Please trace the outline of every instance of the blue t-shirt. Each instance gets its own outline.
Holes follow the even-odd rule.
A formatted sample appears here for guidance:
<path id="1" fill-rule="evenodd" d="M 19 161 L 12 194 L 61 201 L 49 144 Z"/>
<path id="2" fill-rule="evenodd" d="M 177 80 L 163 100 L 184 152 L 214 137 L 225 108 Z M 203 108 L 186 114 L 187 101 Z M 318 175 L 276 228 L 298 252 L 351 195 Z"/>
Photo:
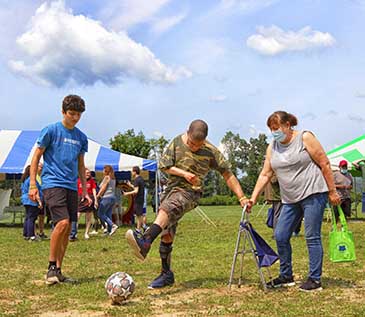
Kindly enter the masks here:
<path id="1" fill-rule="evenodd" d="M 21 188 L 22 192 L 21 201 L 23 205 L 25 205 L 38 206 L 38 202 L 35 202 L 30 199 L 28 195 L 30 183 L 30 177 L 29 177 L 22 183 Z M 38 182 L 36 182 L 36 185 L 38 189 L 41 201 L 43 199 L 41 188 Z"/>
<path id="2" fill-rule="evenodd" d="M 38 139 L 37 142 L 38 147 L 46 149 L 43 155 L 44 164 L 43 162 L 42 179 L 42 189 L 61 187 L 77 191 L 78 165 L 78 160 L 79 156 L 87 152 L 88 148 L 88 140 L 85 134 L 75 127 L 70 130 L 63 126 L 62 122 L 57 122 L 46 127 L 42 130 Z"/>

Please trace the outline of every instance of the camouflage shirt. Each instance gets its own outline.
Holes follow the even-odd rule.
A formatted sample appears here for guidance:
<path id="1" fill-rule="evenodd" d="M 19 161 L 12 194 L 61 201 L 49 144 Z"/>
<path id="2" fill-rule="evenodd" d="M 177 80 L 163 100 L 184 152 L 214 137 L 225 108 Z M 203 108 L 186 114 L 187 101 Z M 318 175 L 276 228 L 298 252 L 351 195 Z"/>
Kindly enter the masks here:
<path id="1" fill-rule="evenodd" d="M 188 146 L 182 141 L 182 134 L 173 139 L 163 154 L 159 162 L 159 167 L 162 171 L 170 168 L 175 167 L 194 174 L 199 178 L 199 186 L 194 186 L 188 182 L 185 178 L 174 175 L 169 175 L 168 188 L 177 187 L 189 190 L 198 191 L 202 191 L 203 180 L 209 170 L 214 169 L 222 174 L 227 171 L 230 171 L 230 165 L 226 160 L 221 152 L 213 145 L 206 140 L 204 144 L 197 152 L 192 152 Z"/>

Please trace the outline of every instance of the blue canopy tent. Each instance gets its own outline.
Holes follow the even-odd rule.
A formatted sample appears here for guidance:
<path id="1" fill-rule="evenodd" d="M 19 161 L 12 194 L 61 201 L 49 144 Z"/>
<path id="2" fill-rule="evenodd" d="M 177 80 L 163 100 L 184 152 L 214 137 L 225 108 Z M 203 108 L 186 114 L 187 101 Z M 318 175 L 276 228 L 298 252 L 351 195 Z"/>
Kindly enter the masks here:
<path id="1" fill-rule="evenodd" d="M 0 174 L 3 175 L 8 179 L 16 179 L 20 177 L 27 165 L 31 163 L 32 156 L 37 146 L 36 141 L 41 131 L 23 130 L 0 130 Z M 92 139 L 88 139 L 88 151 L 85 155 L 85 165 L 91 171 L 99 172 L 103 170 L 104 165 L 111 165 L 116 173 L 116 179 L 130 179 L 130 172 L 134 166 L 138 166 L 143 171 L 148 171 L 148 178 L 155 179 L 155 185 L 157 186 L 158 182 L 156 177 L 157 163 L 155 160 L 150 160 L 118 152 L 101 145 Z M 130 223 L 133 215 L 132 209 L 130 205 L 127 212 L 123 217 L 123 222 L 126 218 L 126 223 Z"/>
<path id="2" fill-rule="evenodd" d="M 34 152 L 37 146 L 36 142 L 39 135 L 40 131 L 24 130 L 0 130 L 0 173 L 15 174 L 22 173 L 26 166 L 30 164 Z M 93 140 L 89 138 L 89 147 L 88 151 L 85 155 L 85 165 L 92 171 L 102 171 L 104 166 L 108 164 L 112 166 L 116 172 L 129 171 L 131 170 L 133 166 L 139 166 L 141 170 L 153 172 L 157 171 L 157 162 L 154 160 L 150 160 L 118 152 L 101 145 Z"/>

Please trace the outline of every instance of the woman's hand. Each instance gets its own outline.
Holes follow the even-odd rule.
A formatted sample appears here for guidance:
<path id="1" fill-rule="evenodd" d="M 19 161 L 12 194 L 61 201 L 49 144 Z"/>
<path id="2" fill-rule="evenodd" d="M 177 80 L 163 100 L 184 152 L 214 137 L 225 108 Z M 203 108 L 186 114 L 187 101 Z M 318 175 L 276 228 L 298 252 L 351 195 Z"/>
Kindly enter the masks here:
<path id="1" fill-rule="evenodd" d="M 334 206 L 337 205 L 338 205 L 342 202 L 341 201 L 340 197 L 336 190 L 332 190 L 330 191 L 329 191 L 328 195 L 330 204 Z"/>

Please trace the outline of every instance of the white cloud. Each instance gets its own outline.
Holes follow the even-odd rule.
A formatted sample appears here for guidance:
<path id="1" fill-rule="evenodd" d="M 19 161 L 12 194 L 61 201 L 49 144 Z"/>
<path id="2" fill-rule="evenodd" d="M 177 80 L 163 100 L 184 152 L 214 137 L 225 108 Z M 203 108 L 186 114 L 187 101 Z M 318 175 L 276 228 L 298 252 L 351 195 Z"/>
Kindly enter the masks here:
<path id="1" fill-rule="evenodd" d="M 223 38 L 198 38 L 191 44 L 189 49 L 186 52 L 186 60 L 189 60 L 189 65 L 194 71 L 194 73 L 204 74 L 212 72 L 212 70 L 216 69 L 217 63 L 221 62 L 222 58 L 226 55 L 226 51 L 227 41 Z"/>
<path id="2" fill-rule="evenodd" d="M 272 5 L 277 2 L 279 1 L 277 0 L 221 0 L 220 4 L 219 6 L 220 10 L 229 11 L 237 13 L 249 13 L 257 11 L 268 7 Z"/>
<path id="3" fill-rule="evenodd" d="M 171 0 L 121 0 L 117 1 L 110 1 L 106 3 L 105 7 L 100 14 L 104 22 L 108 20 L 107 25 L 111 27 L 115 30 L 125 30 L 130 28 L 138 24 L 143 23 L 150 22 L 153 18 L 162 8 L 168 4 Z"/>
<path id="4" fill-rule="evenodd" d="M 359 124 L 364 124 L 365 122 L 365 118 L 362 117 L 358 115 L 349 114 L 348 117 L 349 120 L 355 122 Z"/>
<path id="5" fill-rule="evenodd" d="M 224 102 L 228 99 L 227 98 L 225 95 L 218 95 L 210 97 L 210 101 L 213 102 L 217 103 Z"/>
<path id="6" fill-rule="evenodd" d="M 365 98 L 365 93 L 363 92 L 359 92 L 359 91 L 355 93 L 355 97 L 360 98 Z"/>
<path id="7" fill-rule="evenodd" d="M 9 65 L 14 72 L 46 85 L 63 86 L 69 82 L 84 85 L 92 85 L 98 81 L 108 84 L 116 84 L 126 77 L 135 78 L 143 82 L 172 83 L 183 77 L 191 77 L 191 72 L 183 67 L 172 68 L 165 65 L 146 47 L 134 41 L 124 32 L 118 33 L 106 30 L 99 22 L 81 15 L 74 16 L 71 10 L 66 9 L 63 1 L 57 1 L 50 4 L 45 3 L 38 8 L 30 23 L 29 30 L 17 38 L 17 44 L 25 53 L 24 60 L 10 61 Z"/>
<path id="8" fill-rule="evenodd" d="M 249 134 L 253 136 L 257 135 L 258 131 L 255 126 L 254 124 L 250 124 L 249 129 Z"/>
<path id="9" fill-rule="evenodd" d="M 309 118 L 307 119 L 314 120 L 318 117 L 314 114 L 315 113 L 310 112 L 305 113 L 302 117 L 304 119 Z"/>
<path id="10" fill-rule="evenodd" d="M 332 46 L 336 43 L 334 37 L 330 34 L 312 30 L 311 27 L 307 26 L 301 29 L 297 32 L 291 31 L 287 31 L 287 32 L 276 26 L 267 27 L 267 28 L 262 26 L 257 29 L 258 34 L 253 35 L 248 38 L 246 42 L 247 46 L 255 50 L 264 55 L 275 55 L 289 51 L 301 51 L 315 48 Z"/>
<path id="11" fill-rule="evenodd" d="M 152 28 L 152 32 L 158 34 L 164 33 L 173 27 L 178 24 L 186 18 L 187 14 L 186 12 L 180 13 L 182 14 L 167 17 L 158 19 L 153 23 Z"/>

